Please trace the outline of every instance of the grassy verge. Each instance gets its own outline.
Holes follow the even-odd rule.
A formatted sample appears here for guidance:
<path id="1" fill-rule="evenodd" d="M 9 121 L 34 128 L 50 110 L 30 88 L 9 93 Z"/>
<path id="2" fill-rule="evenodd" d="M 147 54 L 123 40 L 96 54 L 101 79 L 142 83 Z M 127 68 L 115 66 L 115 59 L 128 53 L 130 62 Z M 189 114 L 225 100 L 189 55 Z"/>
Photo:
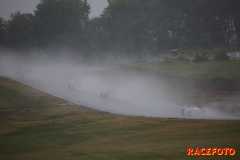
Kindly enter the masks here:
<path id="1" fill-rule="evenodd" d="M 58 159 L 125 159 L 198 159 L 240 159 L 240 121 L 206 120 L 170 119 L 123 116 L 111 114 L 90 109 L 76 105 L 69 105 L 63 100 L 21 84 L 4 78 L 0 78 L 0 86 L 6 89 L 0 89 L 1 106 L 0 119 L 0 159 Z M 186 147 L 234 147 L 236 150 L 236 155 L 231 157 L 229 156 L 211 156 L 207 157 L 197 156 L 186 156 Z M 15 108 L 18 106 L 19 110 L 5 112 L 9 109 Z M 26 106 L 32 109 L 25 109 Z"/>
<path id="2" fill-rule="evenodd" d="M 23 84 L 19 83 L 15 81 L 0 77 L 0 110 L 11 109 L 11 110 L 30 109 L 33 107 L 37 108 L 38 107 L 46 107 L 53 106 L 62 102 L 63 102 L 63 100 L 57 99 L 55 97 L 36 90 Z"/>
<path id="3" fill-rule="evenodd" d="M 181 77 L 195 78 L 198 79 L 219 80 L 240 80 L 240 69 L 239 71 L 240 65 L 240 61 L 235 60 L 233 61 L 229 61 L 221 62 L 213 61 L 201 63 L 189 63 L 177 62 L 173 62 L 165 61 L 167 62 L 147 63 L 136 63 L 124 64 L 127 66 L 132 67 L 136 67 L 148 69 L 168 74 Z"/>

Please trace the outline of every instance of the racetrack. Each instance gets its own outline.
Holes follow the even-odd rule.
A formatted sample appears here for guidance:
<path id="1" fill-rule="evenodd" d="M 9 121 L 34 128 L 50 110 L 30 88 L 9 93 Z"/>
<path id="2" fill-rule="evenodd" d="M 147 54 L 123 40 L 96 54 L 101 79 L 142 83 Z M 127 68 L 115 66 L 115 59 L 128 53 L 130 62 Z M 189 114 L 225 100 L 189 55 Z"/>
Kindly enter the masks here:
<path id="1" fill-rule="evenodd" d="M 168 118 L 179 118 L 202 119 L 240 119 L 240 117 L 238 116 L 224 114 L 210 109 L 211 108 L 206 108 L 206 113 L 203 115 L 182 115 L 182 111 L 183 107 L 181 106 L 163 101 L 150 94 L 154 92 L 154 88 L 146 87 L 148 83 L 148 79 L 141 80 L 141 78 L 133 79 L 127 77 L 121 78 L 124 76 L 114 77 L 101 77 L 95 72 L 84 71 L 76 73 L 58 73 L 52 74 L 48 72 L 44 73 L 35 71 L 33 72 L 27 71 L 23 71 L 16 74 L 11 74 L 9 75 L 5 73 L 3 76 L 7 77 L 31 86 L 40 90 L 47 92 L 56 96 L 67 100 L 71 102 L 89 107 L 100 110 L 117 114 L 137 116 L 157 117 Z M 114 96 L 109 96 L 105 98 L 101 97 L 101 92 L 108 92 L 109 89 L 113 89 L 115 93 L 116 92 Z M 108 70 L 104 71 L 108 73 Z"/>

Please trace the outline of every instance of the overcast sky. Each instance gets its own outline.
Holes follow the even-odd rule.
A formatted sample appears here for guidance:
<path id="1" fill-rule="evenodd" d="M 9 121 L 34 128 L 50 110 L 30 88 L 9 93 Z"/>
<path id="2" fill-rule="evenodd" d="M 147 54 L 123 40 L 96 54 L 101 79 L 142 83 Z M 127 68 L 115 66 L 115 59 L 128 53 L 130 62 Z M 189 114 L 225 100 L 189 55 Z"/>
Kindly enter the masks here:
<path id="1" fill-rule="evenodd" d="M 10 17 L 10 13 L 14 13 L 18 11 L 19 11 L 22 13 L 33 13 L 33 12 L 36 8 L 36 6 L 39 2 L 41 0 L 0 0 L 0 17 L 5 18 L 3 19 L 8 20 Z M 104 8 L 106 8 L 108 4 L 107 0 L 87 0 L 91 7 L 91 12 L 89 16 L 90 18 L 93 17 L 99 16 L 102 12 Z"/>

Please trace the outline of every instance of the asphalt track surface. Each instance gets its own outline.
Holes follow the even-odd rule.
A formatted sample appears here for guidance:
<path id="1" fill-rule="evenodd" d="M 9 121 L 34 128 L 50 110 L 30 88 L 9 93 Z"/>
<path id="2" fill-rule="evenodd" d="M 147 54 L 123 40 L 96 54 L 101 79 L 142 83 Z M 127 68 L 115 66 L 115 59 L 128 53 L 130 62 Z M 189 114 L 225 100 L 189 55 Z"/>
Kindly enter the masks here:
<path id="1" fill-rule="evenodd" d="M 138 101 L 131 100 L 131 97 L 127 98 L 123 96 L 115 97 L 111 97 L 105 98 L 101 97 L 101 92 L 95 92 L 89 91 L 85 89 L 78 88 L 70 89 L 68 83 L 58 83 L 58 84 L 41 80 L 35 78 L 27 77 L 23 77 L 19 76 L 17 77 L 6 75 L 1 75 L 3 76 L 22 83 L 51 94 L 55 96 L 66 100 L 70 102 L 99 110 L 121 115 L 142 116 L 150 117 L 173 118 L 177 118 L 200 119 L 225 119 L 234 120 L 240 119 L 240 117 L 238 116 L 222 114 L 223 113 L 216 113 L 215 111 L 209 110 L 203 115 L 194 115 L 190 116 L 181 114 L 183 107 L 177 105 L 141 95 L 141 94 L 137 95 Z"/>

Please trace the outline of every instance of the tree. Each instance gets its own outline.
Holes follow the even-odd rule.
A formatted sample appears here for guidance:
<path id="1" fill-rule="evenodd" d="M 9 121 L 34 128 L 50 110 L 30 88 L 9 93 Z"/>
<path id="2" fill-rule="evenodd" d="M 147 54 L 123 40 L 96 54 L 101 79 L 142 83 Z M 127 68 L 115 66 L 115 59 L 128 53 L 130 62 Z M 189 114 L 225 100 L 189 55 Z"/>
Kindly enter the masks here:
<path id="1" fill-rule="evenodd" d="M 194 58 L 195 58 L 195 62 L 204 62 L 209 60 L 209 55 L 207 51 L 203 51 L 201 52 L 196 54 Z"/>
<path id="2" fill-rule="evenodd" d="M 102 18 L 96 17 L 98 18 L 92 18 L 88 23 L 88 36 L 90 43 L 92 53 L 93 52 L 99 52 L 101 53 L 110 51 L 112 48 L 112 43 L 110 38 L 111 34 L 107 31 L 106 30 L 103 26 L 104 22 L 103 18 Z"/>
<path id="3" fill-rule="evenodd" d="M 6 30 L 5 27 L 5 22 L 3 18 L 0 18 L 0 46 L 4 44 L 4 39 Z"/>
<path id="4" fill-rule="evenodd" d="M 4 41 L 11 46 L 23 46 L 36 44 L 40 46 L 59 45 L 65 45 L 88 53 L 92 51 L 107 52 L 111 50 L 119 53 L 141 55 L 147 52 L 158 54 L 162 51 L 178 48 L 183 50 L 188 49 L 205 48 L 210 49 L 222 47 L 234 46 L 237 40 L 240 45 L 240 0 L 213 0 L 209 1 L 205 0 L 119 0 L 108 0 L 109 4 L 100 17 L 89 20 L 88 15 L 90 11 L 90 7 L 86 0 L 40 0 L 33 15 L 27 14 L 16 13 L 12 15 L 12 19 L 5 23 L 1 18 L 0 25 L 0 34 L 4 34 Z M 0 38 L 0 43 L 2 43 L 3 38 Z"/>
<path id="5" fill-rule="evenodd" d="M 143 0 L 109 0 L 109 5 L 104 11 L 102 16 L 106 21 L 105 29 L 111 34 L 111 39 L 113 43 L 115 49 L 121 50 L 125 52 L 138 54 L 142 54 L 145 50 L 152 52 L 158 52 L 167 48 L 174 42 L 175 35 L 172 31 L 172 35 L 169 30 L 178 26 L 177 14 L 171 10 L 167 11 L 164 7 L 161 2 L 154 0 L 145 1 Z"/>
<path id="6" fill-rule="evenodd" d="M 195 1 L 189 0 L 169 0 L 167 1 L 163 0 L 159 0 L 164 4 L 168 10 L 173 9 L 179 13 L 180 13 L 181 23 L 178 29 L 177 36 L 180 40 L 184 42 L 184 46 L 191 48 L 197 47 L 208 48 L 214 48 L 218 47 L 234 45 L 234 44 L 236 32 L 238 36 L 240 32 L 239 24 L 240 24 L 240 0 L 213 0 L 209 1 L 205 0 L 199 0 Z"/>
<path id="7" fill-rule="evenodd" d="M 116 50 L 126 52 L 130 52 L 135 49 L 134 48 L 134 41 L 131 39 L 134 39 L 133 34 L 133 23 L 138 19 L 140 18 L 136 17 L 138 11 L 136 10 L 138 5 L 138 3 L 137 5 L 138 0 L 134 0 L 130 1 L 126 0 L 114 0 L 112 1 L 107 1 L 109 2 L 109 6 L 105 9 L 103 14 L 101 16 L 105 21 L 106 22 L 104 27 L 107 31 L 111 33 L 111 40 L 114 46 L 113 48 Z M 138 31 L 135 31 L 135 36 L 137 36 L 136 32 Z M 138 26 L 141 27 L 143 26 Z"/>
<path id="8" fill-rule="evenodd" d="M 17 13 L 11 14 L 10 19 L 10 20 L 6 22 L 6 44 L 11 47 L 14 48 L 27 48 L 31 46 L 32 46 L 33 41 L 34 41 L 32 36 L 33 30 L 33 20 L 34 18 L 32 14 L 28 14 L 24 13 L 22 14 L 19 12 L 15 12 Z"/>
<path id="9" fill-rule="evenodd" d="M 177 32 L 180 25 L 180 20 L 179 13 L 174 10 L 169 9 L 169 10 L 165 8 L 164 4 L 159 1 L 149 1 L 148 5 L 146 6 L 147 20 L 147 24 L 148 24 L 147 28 L 150 38 L 148 42 L 148 44 L 153 44 L 153 46 L 149 45 L 149 48 L 153 48 L 155 49 L 151 51 L 158 52 L 168 50 L 174 47 L 179 48 L 181 47 L 177 40 L 178 38 Z"/>
<path id="10" fill-rule="evenodd" d="M 222 50 L 215 53 L 214 56 L 214 60 L 219 61 L 223 61 L 230 60 L 230 58 L 226 53 L 224 49 L 222 49 Z"/>
<path id="11" fill-rule="evenodd" d="M 88 17 L 90 11 L 90 7 L 86 0 L 82 1 L 83 0 L 41 0 L 37 6 L 35 12 L 35 35 L 39 40 L 41 45 L 46 45 L 51 42 L 55 42 L 56 44 L 63 43 L 73 46 L 73 45 L 78 46 L 84 44 L 86 40 L 86 36 L 84 30 L 89 18 Z"/>

